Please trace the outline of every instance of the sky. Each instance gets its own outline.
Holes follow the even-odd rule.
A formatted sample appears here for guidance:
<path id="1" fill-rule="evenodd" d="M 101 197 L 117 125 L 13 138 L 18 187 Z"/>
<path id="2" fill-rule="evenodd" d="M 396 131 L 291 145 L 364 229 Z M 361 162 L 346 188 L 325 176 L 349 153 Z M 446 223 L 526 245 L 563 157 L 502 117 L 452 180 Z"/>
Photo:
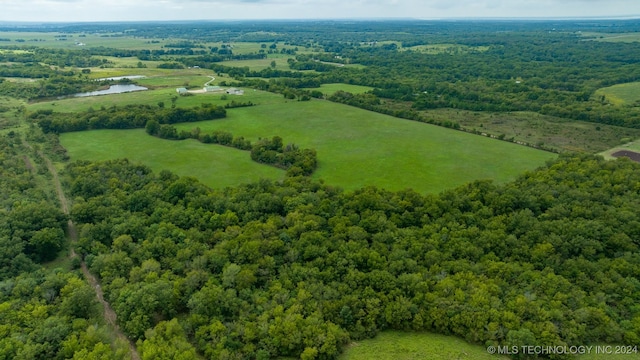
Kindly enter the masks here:
<path id="1" fill-rule="evenodd" d="M 451 18 L 499 18 L 594 17 L 640 17 L 640 0 L 0 0 L 0 21 L 70 22 L 107 21 L 190 20 L 282 19 L 340 19 L 403 18 L 430 19 Z"/>

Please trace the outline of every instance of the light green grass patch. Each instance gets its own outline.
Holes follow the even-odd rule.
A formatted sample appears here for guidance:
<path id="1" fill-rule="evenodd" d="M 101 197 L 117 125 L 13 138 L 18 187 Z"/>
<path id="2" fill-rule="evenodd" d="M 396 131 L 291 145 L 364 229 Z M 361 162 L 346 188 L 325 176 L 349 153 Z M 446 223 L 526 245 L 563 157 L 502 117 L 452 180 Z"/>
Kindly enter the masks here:
<path id="1" fill-rule="evenodd" d="M 212 188 L 219 188 L 257 181 L 262 178 L 273 179 L 282 179 L 285 171 L 274 167 L 260 164 L 251 160 L 249 152 L 212 144 L 203 144 L 192 139 L 177 141 L 165 140 L 150 136 L 141 129 L 133 130 L 105 130 L 78 132 L 62 134 L 60 138 L 62 144 L 68 151 L 72 160 L 84 160 L 97 161 L 121 158 L 126 158 L 137 163 L 142 163 L 150 167 L 156 172 L 167 169 L 181 176 L 193 176 Z"/>
<path id="2" fill-rule="evenodd" d="M 275 69 L 280 70 L 285 70 L 296 71 L 290 69 L 286 60 L 292 56 L 288 56 L 286 57 L 271 58 L 261 59 L 243 60 L 239 60 L 223 61 L 218 64 L 231 67 L 248 67 L 250 70 L 255 71 L 263 70 L 263 69 L 271 67 L 271 62 L 275 61 L 276 65 Z"/>
<path id="3" fill-rule="evenodd" d="M 603 101 L 602 97 L 604 96 L 604 101 L 616 105 L 634 105 L 640 102 L 640 82 L 633 82 L 629 83 L 619 84 L 604 88 L 598 89 L 594 94 L 595 100 Z"/>
<path id="4" fill-rule="evenodd" d="M 404 120 L 340 104 L 322 101 L 278 103 L 244 108 L 229 109 L 226 119 L 177 125 L 178 130 L 190 130 L 198 126 L 205 132 L 224 130 L 255 141 L 259 138 L 281 136 L 285 143 L 294 143 L 304 148 L 317 149 L 319 166 L 313 176 L 349 190 L 369 185 L 374 185 L 391 190 L 410 188 L 423 193 L 435 193 L 478 179 L 492 179 L 499 183 L 511 180 L 524 171 L 534 169 L 557 155 L 519 145 L 412 121 Z"/>
<path id="5" fill-rule="evenodd" d="M 209 93 L 197 94 L 190 96 L 179 96 L 176 92 L 175 86 L 162 89 L 142 91 L 120 94 L 87 97 L 69 98 L 51 101 L 29 104 L 27 110 L 32 111 L 51 109 L 56 112 L 69 113 L 82 112 L 91 109 L 97 110 L 103 107 L 107 108 L 114 106 L 137 105 L 137 104 L 157 106 L 159 102 L 162 102 L 168 107 L 172 105 L 174 98 L 177 107 L 191 107 L 198 106 L 204 103 L 222 106 L 234 100 L 237 102 L 247 102 L 251 101 L 255 104 L 283 104 L 287 100 L 281 95 L 260 91 L 255 91 L 251 89 L 245 89 L 245 94 L 240 96 L 234 95 L 227 95 L 224 101 L 221 93 Z M 201 80 L 207 80 L 203 76 Z"/>
<path id="6" fill-rule="evenodd" d="M 15 49 L 0 49 L 0 53 L 4 53 L 21 54 L 32 53 L 32 51 Z"/>
<path id="7" fill-rule="evenodd" d="M 425 117 L 439 121 L 451 121 L 459 123 L 461 127 L 470 131 L 476 131 L 497 137 L 503 134 L 507 140 L 511 138 L 517 141 L 534 145 L 538 145 L 564 152 L 578 152 L 597 153 L 636 138 L 640 137 L 640 130 L 590 122 L 571 120 L 538 114 L 531 112 L 518 112 L 500 113 L 467 111 L 456 109 L 434 109 L 421 112 Z"/>
<path id="8" fill-rule="evenodd" d="M 25 132 L 28 128 L 27 124 L 22 119 L 23 115 L 19 114 L 19 109 L 23 107 L 26 103 L 24 101 L 9 97 L 4 96 L 0 96 L 0 135 L 12 131 Z"/>
<path id="9" fill-rule="evenodd" d="M 629 346 L 622 346 L 603 344 L 605 345 L 592 345 L 587 354 L 575 356 L 575 358 L 579 360 L 640 360 L 640 353 L 638 353 L 639 346 L 635 345 Z M 629 353 L 622 352 L 628 350 L 632 351 Z"/>
<path id="10" fill-rule="evenodd" d="M 167 43 L 173 41 L 172 39 L 163 40 L 158 43 L 152 43 L 152 41 L 146 38 L 136 38 L 134 34 L 112 33 L 84 33 L 86 34 L 74 33 L 44 32 L 0 32 L 0 37 L 12 40 L 1 45 L 20 45 L 35 46 L 47 48 L 74 48 L 79 49 L 87 47 L 105 47 L 123 49 L 148 49 L 153 50 L 160 49 Z M 76 43 L 82 43 L 82 46 L 77 45 Z M 18 40 L 25 40 L 19 42 Z"/>
<path id="11" fill-rule="evenodd" d="M 434 360 L 467 359 L 482 360 L 511 359 L 506 355 L 489 354 L 486 346 L 470 344 L 457 337 L 424 332 L 383 331 L 374 338 L 355 342 L 349 344 L 338 360 L 421 360 L 425 359 Z M 636 353 L 624 354 L 614 352 L 624 349 L 615 345 L 603 345 L 597 346 L 585 345 L 586 354 L 578 355 L 572 358 L 579 360 L 640 360 L 640 355 Z"/>
<path id="12" fill-rule="evenodd" d="M 108 108 L 114 106 L 121 107 L 127 105 L 145 104 L 152 105 L 156 105 L 160 102 L 164 102 L 166 106 L 170 106 L 172 97 L 177 96 L 176 90 L 172 88 L 166 89 L 132 92 L 128 93 L 86 97 L 70 98 L 31 104 L 27 107 L 29 111 L 35 111 L 45 109 L 50 109 L 56 112 L 62 112 L 66 113 L 81 112 L 91 109 L 97 110 L 103 107 Z M 179 96 L 177 102 L 181 100 Z"/>
<path id="13" fill-rule="evenodd" d="M 622 145 L 609 149 L 598 154 L 598 155 L 602 155 L 605 159 L 614 159 L 616 158 L 611 155 L 617 151 L 628 150 L 640 153 L 640 139 L 638 139 L 634 141 L 631 141 Z"/>
<path id="14" fill-rule="evenodd" d="M 439 360 L 464 359 L 482 360 L 509 359 L 508 357 L 489 354 L 484 346 L 470 344 L 461 339 L 456 337 L 423 332 L 416 333 L 412 332 L 386 331 L 378 334 L 375 338 L 355 342 L 349 345 L 338 360 L 416 360 L 420 359 Z"/>
<path id="15" fill-rule="evenodd" d="M 472 52 L 485 52 L 490 48 L 487 46 L 471 46 L 456 44 L 429 44 L 427 45 L 419 45 L 410 47 L 402 48 L 403 51 L 409 50 L 432 55 L 439 54 L 466 54 Z"/>
<path id="16" fill-rule="evenodd" d="M 354 94 L 361 94 L 374 89 L 372 87 L 356 85 L 340 83 L 334 83 L 332 84 L 323 84 L 318 88 L 307 88 L 307 90 L 317 90 L 321 91 L 324 95 L 331 95 L 338 91 L 343 91 L 348 92 Z"/>
<path id="17" fill-rule="evenodd" d="M 640 42 L 640 32 L 620 33 L 612 33 L 590 32 L 581 32 L 580 35 L 585 38 L 585 40 L 601 41 L 608 42 Z"/>
<path id="18" fill-rule="evenodd" d="M 273 42 L 234 42 L 230 44 L 234 54 L 246 54 L 259 53 L 263 49 L 265 54 L 270 50 L 269 46 L 273 44 Z M 295 46 L 284 45 L 284 42 L 276 42 L 276 47 L 275 51 L 279 54 L 282 49 L 295 49 Z M 220 48 L 223 43 L 211 43 L 210 46 L 216 46 Z M 262 48 L 263 43 L 266 47 Z"/>

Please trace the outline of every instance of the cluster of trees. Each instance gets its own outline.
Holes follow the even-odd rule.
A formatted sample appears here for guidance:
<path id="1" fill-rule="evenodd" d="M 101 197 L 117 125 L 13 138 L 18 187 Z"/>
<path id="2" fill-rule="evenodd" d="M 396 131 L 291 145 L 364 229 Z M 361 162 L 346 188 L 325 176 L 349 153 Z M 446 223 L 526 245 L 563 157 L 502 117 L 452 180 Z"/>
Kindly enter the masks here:
<path id="1" fill-rule="evenodd" d="M 217 144 L 234 148 L 251 151 L 251 159 L 257 162 L 272 165 L 287 170 L 286 175 L 291 177 L 298 176 L 308 176 L 312 174 L 317 167 L 317 152 L 313 149 L 301 149 L 294 144 L 290 144 L 284 145 L 282 138 L 276 136 L 271 139 L 261 139 L 255 144 L 241 136 L 235 137 L 230 133 L 225 131 L 217 130 L 211 133 L 203 134 L 199 128 L 195 128 L 189 132 L 184 130 L 179 132 L 173 125 L 167 124 L 161 124 L 155 120 L 149 120 L 145 127 L 146 132 L 150 135 L 159 137 L 164 139 L 175 140 L 194 139 L 207 144 Z"/>
<path id="2" fill-rule="evenodd" d="M 0 77 L 7 77 L 32 78 L 34 79 L 47 78 L 56 74 L 67 76 L 71 76 L 75 74 L 73 71 L 56 71 L 47 66 L 37 63 L 16 63 L 18 64 L 4 65 L 0 65 Z"/>
<path id="3" fill-rule="evenodd" d="M 300 149 L 294 144 L 290 144 L 284 145 L 282 138 L 276 136 L 271 139 L 260 139 L 256 144 L 251 147 L 251 156 L 252 160 L 262 163 L 270 164 L 287 170 L 287 176 L 296 176 L 300 175 L 307 176 L 311 175 L 317 166 L 317 155 L 315 149 Z"/>
<path id="4" fill-rule="evenodd" d="M 640 166 L 627 160 L 607 161 L 593 157 L 563 157 L 538 171 L 527 173 L 514 182 L 499 187 L 483 180 L 436 195 L 421 195 L 411 191 L 390 192 L 371 187 L 347 192 L 300 177 L 278 182 L 262 181 L 241 187 L 212 191 L 191 178 L 179 178 L 166 171 L 154 175 L 149 169 L 123 160 L 97 164 L 75 163 L 67 168 L 68 187 L 76 199 L 71 215 L 81 225 L 79 248 L 93 271 L 100 275 L 105 294 L 117 312 L 121 328 L 139 343 L 179 344 L 180 348 L 208 359 L 271 358 L 281 356 L 334 359 L 348 341 L 370 337 L 385 329 L 427 330 L 459 336 L 469 341 L 489 345 L 581 345 L 604 342 L 634 344 L 640 342 L 640 286 L 636 278 L 640 275 L 640 216 L 637 211 Z M 156 351 L 173 351 L 167 345 Z"/>
<path id="5" fill-rule="evenodd" d="M 0 275 L 0 281 L 8 277 L 14 276 L 34 268 L 35 264 L 54 259 L 66 243 L 64 230 L 66 225 L 66 217 L 59 209 L 50 193 L 43 191 L 38 185 L 39 181 L 39 169 L 43 169 L 45 165 L 36 163 L 39 157 L 34 151 L 23 146 L 21 136 L 16 133 L 0 136 L 0 186 L 3 190 L 0 201 L 3 211 L 0 211 Z"/>
<path id="6" fill-rule="evenodd" d="M 100 317 L 100 310 L 93 289 L 75 273 L 57 270 L 47 271 L 41 269 L 0 281 L 0 323 L 2 323 L 0 341 L 0 357 L 6 359 L 57 359 L 89 359 L 122 360 L 130 358 L 126 343 L 114 342 L 111 333 L 103 324 Z"/>
<path id="7" fill-rule="evenodd" d="M 100 84 L 87 79 L 75 76 L 64 76 L 57 72 L 33 83 L 29 82 L 18 82 L 6 81 L 0 82 L 0 95 L 31 100 L 42 98 L 48 98 L 69 95 L 87 91 L 95 90 Z M 28 76 L 28 73 L 23 74 Z"/>
<path id="8" fill-rule="evenodd" d="M 167 108 L 163 106 L 154 107 L 147 105 L 128 105 L 121 107 L 114 107 L 97 110 L 93 110 L 78 114 L 70 119 L 67 114 L 54 112 L 50 110 L 39 110 L 29 115 L 30 119 L 38 124 L 45 133 L 59 133 L 97 129 L 120 129 L 143 128 L 151 119 L 161 124 L 169 124 L 217 119 L 226 117 L 226 111 L 224 107 L 204 103 L 199 106 L 191 108 L 181 108 L 177 107 Z"/>
<path id="9" fill-rule="evenodd" d="M 92 49 L 84 48 L 81 50 L 57 49 L 45 48 L 34 46 L 3 46 L 2 49 L 9 50 L 0 52 L 0 62 L 21 63 L 28 63 L 35 64 L 42 63 L 62 68 L 67 67 L 76 67 L 81 68 L 96 67 L 111 63 L 107 59 L 94 57 L 98 55 L 111 56 L 111 53 L 105 48 L 98 48 Z"/>

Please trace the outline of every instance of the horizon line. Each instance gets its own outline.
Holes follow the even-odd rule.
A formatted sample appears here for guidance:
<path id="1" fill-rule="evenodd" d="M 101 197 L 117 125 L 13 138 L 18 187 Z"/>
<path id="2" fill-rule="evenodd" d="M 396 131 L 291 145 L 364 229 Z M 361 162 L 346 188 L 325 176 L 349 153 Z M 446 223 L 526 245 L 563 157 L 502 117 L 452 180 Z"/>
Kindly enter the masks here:
<path id="1" fill-rule="evenodd" d="M 48 20 L 44 21 L 40 20 L 32 20 L 28 21 L 20 20 L 0 20 L 0 25 L 11 24 L 19 25 L 24 24 L 77 24 L 122 23 L 181 23 L 204 22 L 245 22 L 252 21 L 275 22 L 295 22 L 318 21 L 570 21 L 589 20 L 593 21 L 620 20 L 640 20 L 640 14 L 632 15 L 592 16 L 584 16 L 522 17 L 515 16 L 493 17 L 439 17 L 427 18 L 405 17 L 369 17 L 347 18 L 264 18 L 260 19 L 254 18 L 216 19 L 169 19 L 147 20 Z"/>

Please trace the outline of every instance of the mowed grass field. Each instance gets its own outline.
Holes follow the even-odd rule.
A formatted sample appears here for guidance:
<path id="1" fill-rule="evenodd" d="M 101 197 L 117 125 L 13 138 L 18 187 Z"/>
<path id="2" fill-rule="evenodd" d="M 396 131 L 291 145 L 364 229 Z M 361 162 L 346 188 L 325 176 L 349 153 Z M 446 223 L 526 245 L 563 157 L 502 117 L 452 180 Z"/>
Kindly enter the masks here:
<path id="1" fill-rule="evenodd" d="M 321 91 L 324 95 L 331 95 L 338 91 L 344 91 L 349 92 L 353 94 L 360 94 L 374 89 L 372 87 L 356 85 L 340 83 L 334 83 L 332 84 L 323 84 L 318 88 L 307 88 L 307 90 L 317 90 Z"/>
<path id="2" fill-rule="evenodd" d="M 338 360 L 416 360 L 420 359 L 439 360 L 463 359 L 478 360 L 486 360 L 509 359 L 509 357 L 489 354 L 483 345 L 472 345 L 457 337 L 423 332 L 416 333 L 412 332 L 386 331 L 378 334 L 375 338 L 355 342 L 350 344 Z"/>
<path id="3" fill-rule="evenodd" d="M 633 82 L 627 83 L 614 85 L 609 87 L 598 89 L 593 95 L 598 99 L 604 95 L 606 100 L 615 105 L 631 105 L 639 101 L 640 101 L 640 82 Z"/>
<path id="4" fill-rule="evenodd" d="M 587 40 L 601 41 L 610 42 L 640 42 L 640 32 L 620 33 L 610 33 L 588 32 L 584 32 L 580 34 Z"/>
<path id="5" fill-rule="evenodd" d="M 405 48 L 401 46 L 401 51 L 409 50 L 422 53 L 434 55 L 435 54 L 441 54 L 445 53 L 452 54 L 465 54 L 471 52 L 485 52 L 490 48 L 487 46 L 470 46 L 455 44 L 431 44 L 429 45 L 419 45 Z"/>
<path id="6" fill-rule="evenodd" d="M 482 345 L 474 345 L 456 337 L 424 332 L 386 331 L 378 334 L 375 338 L 355 342 L 348 346 L 338 360 L 420 360 L 424 359 L 435 360 L 465 359 L 484 360 L 510 359 L 509 356 L 493 354 L 489 354 L 486 347 Z M 577 360 L 640 360 L 640 354 L 608 354 L 616 351 L 616 346 L 611 344 L 609 348 L 601 347 L 599 351 L 594 344 L 589 353 L 572 357 Z"/>
<path id="7" fill-rule="evenodd" d="M 287 143 L 294 143 L 302 147 L 317 149 L 319 165 L 313 176 L 330 184 L 352 189 L 373 185 L 392 190 L 411 188 L 422 193 L 437 192 L 478 179 L 491 179 L 499 183 L 514 179 L 517 175 L 542 165 L 557 155 L 523 146 L 435 126 L 396 118 L 340 104 L 318 100 L 303 102 L 285 100 L 281 95 L 249 90 L 242 96 L 229 96 L 223 101 L 220 95 L 206 94 L 178 98 L 175 105 L 188 107 L 208 103 L 223 105 L 233 100 L 255 102 L 257 106 L 229 110 L 225 119 L 195 123 L 176 124 L 179 131 L 200 127 L 202 131 L 224 130 L 254 141 L 260 138 L 279 136 Z M 166 168 L 182 175 L 189 174 L 199 177 L 205 183 L 214 186 L 214 178 L 201 172 L 198 159 L 185 155 L 178 158 L 185 164 L 169 161 L 170 157 L 149 158 L 140 154 L 145 152 L 168 151 L 180 142 L 156 141 L 140 130 L 125 131 L 103 134 L 99 131 L 64 134 L 60 139 L 73 159 L 79 158 L 93 160 L 122 157 L 145 161 L 154 169 Z M 97 109 L 104 106 L 147 103 L 153 106 L 162 100 L 169 107 L 175 94 L 174 88 L 124 94 L 60 100 L 55 102 L 29 105 L 29 111 L 46 108 L 62 112 L 85 111 L 90 107 Z M 229 169 L 242 179 L 247 168 Z M 142 147 L 124 146 L 127 142 L 146 144 Z M 241 152 L 249 162 L 249 153 Z M 196 144 L 204 147 L 212 145 Z"/>
<path id="8" fill-rule="evenodd" d="M 519 145 L 421 123 L 396 118 L 326 101 L 275 103 L 246 108 L 230 109 L 226 119 L 177 125 L 178 130 L 189 130 L 199 126 L 203 132 L 223 130 L 255 141 L 259 138 L 282 137 L 285 143 L 294 143 L 304 148 L 317 149 L 319 165 L 313 176 L 346 189 L 354 189 L 369 185 L 374 185 L 391 190 L 410 188 L 420 192 L 437 192 L 478 179 L 494 179 L 498 184 L 511 180 L 523 172 L 540 166 L 557 155 Z"/>
<path id="9" fill-rule="evenodd" d="M 284 175 L 284 171 L 271 166 L 263 165 L 252 161 L 248 152 L 218 145 L 204 144 L 191 139 L 178 141 L 165 140 L 150 136 L 142 129 L 133 130 L 104 130 L 67 133 L 60 136 L 61 142 L 69 152 L 72 160 L 87 160 L 96 161 L 123 158 L 149 166 L 156 172 L 167 169 L 181 176 L 193 176 L 212 188 L 222 188 L 256 181 L 263 178 L 272 179 L 281 179 Z"/>

